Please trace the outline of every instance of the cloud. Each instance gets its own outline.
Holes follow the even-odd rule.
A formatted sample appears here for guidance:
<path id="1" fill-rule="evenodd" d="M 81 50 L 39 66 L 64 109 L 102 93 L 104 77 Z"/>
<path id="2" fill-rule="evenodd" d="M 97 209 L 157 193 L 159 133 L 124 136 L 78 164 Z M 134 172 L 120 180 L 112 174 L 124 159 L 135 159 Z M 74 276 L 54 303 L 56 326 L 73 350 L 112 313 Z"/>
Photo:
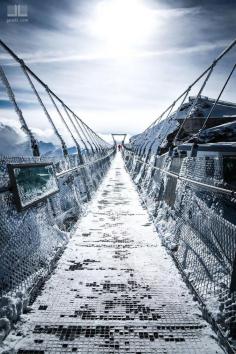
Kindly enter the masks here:
<path id="1" fill-rule="evenodd" d="M 2 122 L 0 122 L 0 154 L 5 156 L 9 155 L 22 156 L 28 152 L 29 148 L 29 143 L 27 142 L 27 138 L 21 130 L 16 125 L 12 124 L 5 124 Z M 3 118 L 2 121 L 4 121 Z"/>
<path id="2" fill-rule="evenodd" d="M 20 57 L 23 58 L 26 64 L 41 64 L 46 63 L 65 62 L 92 61 L 115 60 L 121 58 L 143 58 L 164 56 L 175 55 L 183 55 L 197 53 L 202 53 L 218 49 L 224 48 L 229 44 L 229 40 L 221 40 L 214 43 L 205 43 L 207 42 L 200 43 L 194 46 L 182 47 L 175 47 L 167 49 L 162 50 L 146 51 L 129 51 L 122 53 L 99 53 L 77 54 L 74 52 L 69 53 L 66 55 L 60 51 L 55 54 L 55 51 L 46 53 L 44 52 L 21 54 L 20 53 Z M 6 65 L 19 65 L 14 61 L 10 60 Z M 0 59 L 2 58 L 0 54 Z"/>
<path id="3" fill-rule="evenodd" d="M 82 1 L 53 1 L 41 3 L 29 0 L 30 11 L 29 23 L 24 25 L 0 23 L 1 35 L 6 42 L 55 92 L 95 130 L 105 134 L 111 131 L 127 131 L 131 134 L 138 133 L 160 114 L 163 109 L 210 63 L 229 42 L 234 33 L 232 30 L 234 7 L 231 12 L 218 1 L 214 7 L 202 1 L 182 0 L 178 3 L 173 0 L 140 0 L 148 9 L 147 15 L 153 20 L 151 33 L 141 41 L 136 39 L 124 47 L 116 46 L 115 39 L 107 44 L 107 37 L 98 36 L 89 28 L 93 22 L 95 12 L 100 0 Z M 34 129 L 47 130 L 44 116 L 39 106 L 32 106 L 36 97 L 30 96 L 25 82 L 10 61 L 5 53 L 0 52 L 0 63 L 4 63 L 9 79 L 15 90 L 17 99 L 22 105 L 23 112 Z M 210 96 L 216 95 L 221 74 L 216 73 L 217 80 L 210 93 L 206 92 Z M 129 25 L 130 8 L 126 20 L 126 25 Z M 141 20 L 138 24 L 142 33 L 143 25 Z M 136 34 L 132 32 L 129 36 L 130 41 Z M 59 118 L 55 116 L 55 121 L 59 125 Z M 130 28 L 132 25 L 132 18 L 130 18 Z M 223 67 L 223 74 L 227 68 Z M 119 37 L 119 32 L 114 35 Z M 110 4 L 114 0 L 108 0 Z"/>

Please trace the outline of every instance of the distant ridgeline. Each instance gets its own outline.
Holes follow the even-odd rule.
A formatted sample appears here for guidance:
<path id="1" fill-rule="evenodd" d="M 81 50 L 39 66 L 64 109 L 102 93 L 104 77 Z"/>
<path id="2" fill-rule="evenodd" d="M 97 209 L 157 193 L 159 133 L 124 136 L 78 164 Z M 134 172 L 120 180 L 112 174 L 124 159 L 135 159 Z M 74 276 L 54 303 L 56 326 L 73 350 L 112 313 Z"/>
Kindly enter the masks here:
<path id="1" fill-rule="evenodd" d="M 230 80 L 234 80 L 233 88 L 236 84 L 234 74 L 236 66 L 230 67 L 223 83 L 218 83 L 219 95 L 214 99 L 202 96 L 203 90 L 207 88 L 207 84 L 218 63 L 235 45 L 234 41 L 160 116 L 142 133 L 131 138 L 130 143 L 125 146 L 123 153 L 126 166 L 132 177 L 152 217 L 159 234 L 191 288 L 195 293 L 207 317 L 222 335 L 222 341 L 236 341 L 236 176 L 236 104 L 221 100 L 222 95 Z M 191 91 L 197 82 L 201 86 L 195 94 L 190 96 Z"/>

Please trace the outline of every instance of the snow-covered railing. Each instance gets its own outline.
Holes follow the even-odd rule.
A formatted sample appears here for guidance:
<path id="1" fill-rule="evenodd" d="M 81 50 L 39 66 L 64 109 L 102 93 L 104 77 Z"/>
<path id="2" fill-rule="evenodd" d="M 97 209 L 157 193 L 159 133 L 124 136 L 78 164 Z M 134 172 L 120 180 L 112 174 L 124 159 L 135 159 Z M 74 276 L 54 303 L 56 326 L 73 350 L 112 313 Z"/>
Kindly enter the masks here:
<path id="1" fill-rule="evenodd" d="M 48 274 L 58 256 L 63 250 L 70 236 L 73 232 L 77 221 L 84 211 L 87 202 L 89 202 L 109 167 L 115 151 L 115 147 L 105 141 L 95 132 L 25 64 L 7 45 L 0 40 L 0 49 L 9 54 L 9 58 L 6 62 L 3 55 L 3 63 L 0 62 L 0 81 L 8 97 L 7 108 L 14 108 L 17 116 L 7 121 L 7 126 L 0 122 L 0 129 L 4 127 L 6 134 L 14 137 L 4 146 L 0 140 L 0 203 L 1 209 L 0 222 L 0 342 L 10 328 L 10 322 L 16 321 L 29 300 L 33 295 L 35 290 Z M 39 121 L 42 125 L 41 134 L 45 128 L 52 136 L 52 140 L 44 141 L 37 136 Z M 17 81 L 26 80 L 26 84 L 21 88 L 25 97 L 19 99 L 19 87 L 13 83 L 16 75 Z M 23 104 L 31 94 L 32 105 L 38 104 L 39 109 L 29 113 L 27 104 Z M 36 111 L 39 116 L 36 120 L 34 115 Z M 20 140 L 17 135 L 17 128 L 20 132 Z M 23 79 L 19 80 L 19 75 L 23 75 Z M 16 69 L 20 71 L 14 76 Z"/>
<path id="2" fill-rule="evenodd" d="M 224 61 L 224 71 L 229 70 L 220 89 L 216 99 L 209 99 L 202 94 L 217 67 L 225 58 L 226 54 L 231 53 L 236 44 L 235 39 L 172 104 L 143 132 L 131 138 L 129 145 L 124 146 L 123 153 L 126 166 L 132 177 L 151 215 L 164 244 L 168 247 L 180 269 L 201 302 L 207 308 L 207 312 L 215 324 L 226 331 L 230 336 L 236 338 L 236 223 L 235 219 L 236 203 L 236 180 L 235 176 L 236 168 L 236 104 L 220 100 L 236 69 L 235 60 Z M 192 92 L 196 86 L 198 90 L 194 96 Z"/>
<path id="3" fill-rule="evenodd" d="M 211 190 L 216 192 L 221 193 L 228 195 L 232 197 L 236 197 L 236 191 L 234 190 L 224 188 L 207 183 L 200 182 L 200 181 L 189 178 L 187 178 L 178 174 L 156 166 L 152 163 L 147 162 L 143 159 L 139 158 L 136 155 L 135 159 L 135 160 L 155 170 L 158 170 L 162 172 L 167 175 L 179 180 L 194 184 L 207 189 L 207 190 Z M 131 151 L 127 151 L 126 149 L 126 153 L 131 154 L 135 157 L 135 154 Z"/>
<path id="4" fill-rule="evenodd" d="M 4 308 L 0 308 L 0 317 L 7 317 L 10 322 L 18 318 L 22 310 L 22 306 L 26 305 L 43 278 L 47 276 L 55 261 L 64 248 L 75 228 L 76 222 L 82 214 L 85 209 L 86 204 L 92 197 L 109 167 L 115 151 L 113 148 L 102 154 L 95 160 L 83 165 L 80 164 L 78 154 L 63 159 L 44 157 L 18 158 L 8 157 L 0 158 L 0 184 L 6 186 L 5 190 L 0 193 L 0 203 L 1 207 L 0 222 L 0 296 Z M 39 202 L 19 212 L 15 204 L 13 192 L 10 183 L 7 166 L 20 163 L 22 165 L 45 163 L 53 163 L 56 172 L 58 187 L 58 192 Z M 14 318 L 10 316 L 9 305 L 14 307 Z M 18 310 L 13 306 L 18 302 Z"/>
<path id="5" fill-rule="evenodd" d="M 236 280 L 236 232 L 235 213 L 236 205 L 235 190 L 224 182 L 224 156 L 220 157 L 209 156 L 197 157 L 180 156 L 170 157 L 168 153 L 161 156 L 150 154 L 146 159 L 142 158 L 134 151 L 124 148 L 123 153 L 126 167 L 136 185 L 138 190 L 152 217 L 160 237 L 178 264 L 184 275 L 197 294 L 215 323 L 227 332 L 229 336 L 236 337 L 236 312 L 235 308 Z"/>

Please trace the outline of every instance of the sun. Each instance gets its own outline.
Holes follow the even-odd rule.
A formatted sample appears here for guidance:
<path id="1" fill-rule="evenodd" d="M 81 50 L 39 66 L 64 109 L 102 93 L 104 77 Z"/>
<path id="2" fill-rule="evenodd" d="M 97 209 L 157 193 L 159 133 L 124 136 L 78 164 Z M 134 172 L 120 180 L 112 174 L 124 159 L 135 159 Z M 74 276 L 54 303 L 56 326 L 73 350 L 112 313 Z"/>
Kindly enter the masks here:
<path id="1" fill-rule="evenodd" d="M 144 0 L 103 0 L 98 3 L 95 9 L 90 26 L 90 31 L 101 41 L 112 49 L 123 50 L 130 48 L 134 48 L 144 44 L 148 39 L 153 31 L 154 21 L 154 15 L 152 9 L 148 7 Z"/>

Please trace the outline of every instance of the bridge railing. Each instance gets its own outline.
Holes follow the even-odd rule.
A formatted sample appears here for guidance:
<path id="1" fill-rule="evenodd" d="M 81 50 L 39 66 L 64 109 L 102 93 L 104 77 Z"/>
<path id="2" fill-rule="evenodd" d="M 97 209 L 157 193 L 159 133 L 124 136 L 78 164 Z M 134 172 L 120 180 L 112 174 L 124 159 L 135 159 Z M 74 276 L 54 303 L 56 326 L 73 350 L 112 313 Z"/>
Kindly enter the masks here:
<path id="1" fill-rule="evenodd" d="M 235 114 L 236 104 L 220 100 L 234 77 L 236 67 L 232 50 L 236 44 L 235 39 L 170 106 L 142 133 L 130 139 L 130 143 L 124 150 L 124 157 L 126 165 L 151 215 L 159 233 L 188 282 L 214 322 L 236 339 L 236 309 L 235 305 L 236 285 L 236 223 L 235 219 L 236 201 L 236 181 L 235 177 L 236 165 L 235 128 L 236 123 Z M 220 68 L 216 81 L 212 87 L 220 90 L 215 99 L 209 99 L 202 95 L 213 75 Z M 218 135 L 211 131 L 210 126 L 218 126 Z M 219 84 L 218 80 L 223 78 L 222 72 L 227 72 L 223 83 Z M 214 116 L 218 104 L 218 115 Z M 195 88 L 196 94 L 190 97 Z M 228 92 L 233 92 L 233 85 Z M 210 123 L 212 116 L 214 120 Z"/>
<path id="2" fill-rule="evenodd" d="M 0 57 L 4 61 L 0 67 L 0 82 L 5 90 L 9 101 L 3 106 L 8 108 L 3 112 L 7 115 L 15 108 L 16 118 L 12 126 L 10 119 L 0 124 L 0 133 L 3 139 L 0 143 L 0 204 L 1 208 L 0 219 L 0 295 L 4 299 L 15 297 L 15 301 L 5 300 L 0 303 L 0 313 L 3 317 L 6 308 L 5 317 L 14 322 L 19 316 L 24 305 L 31 298 L 41 282 L 48 274 L 58 256 L 63 250 L 74 230 L 77 222 L 108 169 L 116 149 L 100 137 L 19 58 L 13 51 L 0 40 L 0 47 L 10 56 L 11 60 Z M 23 87 L 23 94 L 20 88 L 13 84 L 15 66 L 19 70 L 29 84 L 28 88 Z M 39 124 L 42 118 L 42 125 L 41 134 L 45 129 L 54 134 L 53 141 L 41 141 L 35 121 Z M 39 105 L 35 111 L 29 110 L 28 105 L 21 101 L 27 101 L 28 94 L 32 95 Z M 14 309 L 14 318 L 10 318 L 11 312 L 7 304 L 22 304 Z M 24 135 L 23 143 L 19 141 L 17 134 L 18 125 Z M 9 135 L 12 136 L 9 146 L 3 142 Z M 37 112 L 38 116 L 34 117 Z"/>
<path id="3" fill-rule="evenodd" d="M 126 166 L 132 177 L 153 219 L 159 235 L 177 263 L 189 283 L 212 318 L 220 327 L 226 331 L 230 330 L 230 335 L 235 337 L 235 317 L 236 313 L 235 302 L 236 284 L 235 280 L 236 270 L 236 230 L 235 213 L 236 205 L 235 200 L 236 190 L 224 182 L 224 170 L 223 165 L 225 164 L 224 157 L 170 157 L 168 153 L 161 156 L 150 155 L 148 159 L 142 158 L 131 150 L 124 149 L 124 158 Z"/>
<path id="4" fill-rule="evenodd" d="M 36 279 L 46 274 L 50 265 L 57 252 L 61 252 L 61 247 L 66 244 L 73 230 L 74 225 L 83 212 L 85 204 L 90 200 L 93 193 L 97 188 L 102 178 L 106 172 L 115 151 L 112 149 L 103 156 L 86 164 L 81 165 L 77 155 L 62 159 L 49 157 L 45 158 L 36 157 L 26 158 L 1 157 L 0 162 L 0 182 L 2 189 L 0 196 L 1 213 L 0 218 L 0 232 L 1 236 L 0 240 L 1 244 L 0 253 L 1 260 L 0 265 L 0 287 L 1 295 L 12 293 L 19 291 L 23 292 L 36 284 Z M 14 199 L 14 195 L 11 188 L 8 170 L 8 166 L 19 164 L 23 166 L 42 163 L 52 163 L 55 169 L 58 186 L 58 192 L 48 198 L 28 207 L 24 210 L 18 211 Z"/>

